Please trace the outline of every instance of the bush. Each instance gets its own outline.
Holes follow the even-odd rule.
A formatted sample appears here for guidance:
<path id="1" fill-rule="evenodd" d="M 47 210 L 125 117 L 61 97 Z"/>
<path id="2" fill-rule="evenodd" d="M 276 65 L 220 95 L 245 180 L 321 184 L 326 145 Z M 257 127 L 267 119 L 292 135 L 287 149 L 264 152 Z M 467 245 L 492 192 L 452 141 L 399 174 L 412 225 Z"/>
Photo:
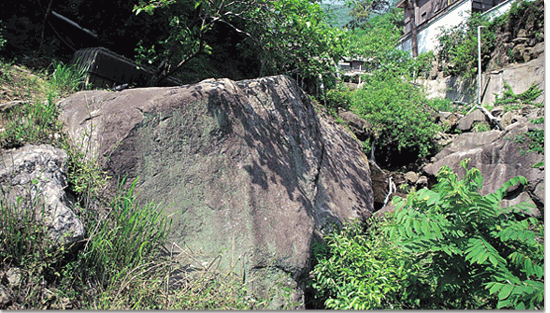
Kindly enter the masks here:
<path id="1" fill-rule="evenodd" d="M 376 148 L 385 150 L 389 147 L 396 147 L 398 151 L 405 149 L 416 152 L 419 157 L 427 156 L 435 150 L 434 136 L 440 128 L 435 124 L 434 119 L 426 109 L 427 100 L 420 89 L 398 77 L 388 72 L 381 72 L 370 76 L 366 76 L 363 88 L 355 92 L 352 99 L 352 110 L 369 121 L 373 126 L 374 140 Z"/>
<path id="2" fill-rule="evenodd" d="M 346 110 L 350 110 L 352 99 L 352 92 L 348 90 L 348 88 L 343 84 L 338 84 L 335 89 L 331 89 L 327 91 L 326 96 L 326 107 L 331 111 L 336 112 L 338 108 L 342 108 Z"/>
<path id="3" fill-rule="evenodd" d="M 495 32 L 488 18 L 477 13 L 472 14 L 458 25 L 443 29 L 437 38 L 439 42 L 437 53 L 439 61 L 444 61 L 448 64 L 444 71 L 448 74 L 458 76 L 462 76 L 469 81 L 473 81 L 477 74 L 478 68 L 477 26 L 486 26 L 481 32 L 482 50 L 482 68 L 486 66 L 490 59 L 490 53 L 494 50 L 495 40 Z"/>
<path id="4" fill-rule="evenodd" d="M 468 171 L 460 181 L 457 174 L 444 165 L 438 173 L 438 182 L 432 190 L 424 189 L 409 194 L 406 201 L 395 197 L 396 211 L 381 222 L 375 222 L 375 227 L 364 233 L 348 227 L 327 237 L 327 252 L 318 254 L 318 264 L 314 267 L 315 278 L 311 285 L 325 300 L 326 307 L 351 308 L 464 309 L 544 309 L 544 224 L 524 212 L 530 208 L 524 205 L 502 209 L 499 204 L 505 196 L 507 188 L 519 184 L 527 184 L 524 177 L 515 177 L 493 193 L 482 197 L 479 193 L 483 180 L 478 169 L 473 168 Z"/>

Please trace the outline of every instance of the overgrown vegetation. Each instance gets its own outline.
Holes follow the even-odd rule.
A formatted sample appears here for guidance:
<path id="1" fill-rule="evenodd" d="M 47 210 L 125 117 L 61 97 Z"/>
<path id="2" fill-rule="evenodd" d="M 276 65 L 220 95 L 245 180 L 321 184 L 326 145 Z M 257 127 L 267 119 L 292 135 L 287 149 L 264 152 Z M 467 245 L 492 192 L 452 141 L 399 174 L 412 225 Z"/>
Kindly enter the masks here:
<path id="1" fill-rule="evenodd" d="M 544 28 L 543 11 L 537 9 L 542 6 L 540 1 L 514 1 L 509 11 L 502 15 L 493 19 L 486 15 L 484 16 L 478 13 L 473 13 L 457 26 L 444 28 L 438 37 L 439 45 L 437 53 L 438 62 L 442 63 L 445 74 L 463 77 L 473 85 L 478 69 L 477 50 L 478 42 L 477 38 L 478 26 L 482 26 L 481 33 L 481 40 L 482 70 L 486 69 L 495 49 L 502 49 L 497 44 L 503 44 L 495 35 L 511 32 L 510 38 L 516 38 L 520 29 L 526 29 L 537 32 L 534 37 L 542 40 L 541 34 L 539 30 Z M 515 61 L 512 51 L 508 50 L 511 62 Z M 502 67 L 506 64 L 498 64 Z"/>
<path id="2" fill-rule="evenodd" d="M 536 125 L 544 124 L 544 118 L 543 113 L 544 107 L 544 103 L 535 103 L 534 101 L 542 95 L 543 91 L 539 87 L 534 84 L 529 87 L 525 92 L 516 95 L 508 84 L 504 84 L 505 89 L 502 96 L 496 96 L 495 105 L 501 105 L 504 107 L 504 111 L 518 110 L 524 107 L 533 107 L 538 108 L 541 113 L 541 116 L 535 119 L 531 119 L 531 122 Z M 536 152 L 542 154 L 544 153 L 544 128 L 538 129 L 529 129 L 527 133 L 523 136 L 515 139 L 518 141 L 522 141 L 529 140 L 529 152 Z"/>
<path id="3" fill-rule="evenodd" d="M 89 22 L 101 30 L 103 43 L 116 42 L 127 36 L 124 52 L 158 68 L 156 80 L 178 72 L 189 81 L 235 73 L 232 78 L 285 73 L 296 78 L 304 88 L 313 89 L 323 82 L 328 91 L 319 97 L 336 116 L 339 109 L 351 110 L 371 122 L 370 137 L 363 143 L 367 154 L 373 153 L 380 160 L 405 153 L 415 158 L 429 156 L 437 151 L 433 136 L 441 129 L 435 123 L 431 110 L 448 111 L 455 110 L 449 100 L 427 98 L 414 81 L 430 72 L 434 53 L 422 54 L 415 59 L 394 47 L 402 31 L 402 12 L 388 6 L 388 1 L 354 1 L 353 30 L 331 28 L 327 15 L 317 3 L 301 0 L 235 2 L 217 1 L 114 1 L 108 11 L 102 3 L 76 0 L 56 5 L 66 14 L 73 14 L 82 23 Z M 241 274 L 220 268 L 221 254 L 207 265 L 196 262 L 194 251 L 172 245 L 169 250 L 165 244 L 171 222 L 159 205 L 138 203 L 133 193 L 135 182 L 129 190 L 120 190 L 114 199 L 92 206 L 108 179 L 100 167 L 61 135 L 56 104 L 59 99 L 81 89 L 83 72 L 61 62 L 48 60 L 48 67 L 38 74 L 12 62 L 0 62 L 1 103 L 14 102 L 0 112 L 0 149 L 9 149 L 28 144 L 49 143 L 65 149 L 69 155 L 69 189 L 77 198 L 76 212 L 87 227 L 84 241 L 69 246 L 55 245 L 37 220 L 41 218 L 42 205 L 38 199 L 22 198 L 14 203 L 0 197 L 0 272 L 16 271 L 20 282 L 10 287 L 11 302 L 1 309 L 178 309 L 264 309 L 270 300 L 251 297 Z M 522 177 L 514 178 L 493 194 L 480 196 L 482 179 L 477 169 L 469 169 L 463 179 L 445 167 L 438 174 L 439 183 L 430 190 L 412 191 L 405 200 L 394 199 L 398 209 L 383 220 L 371 220 L 365 225 L 348 225 L 328 236 L 326 245 L 315 244 L 315 278 L 309 287 L 316 291 L 313 305 L 320 308 L 351 309 L 492 309 L 498 308 L 544 309 L 544 228 L 542 222 L 524 213 L 530 209 L 524 206 L 501 209 L 500 204 L 509 186 L 526 183 Z M 491 22 L 475 14 L 460 26 L 444 31 L 437 57 L 446 63 L 445 72 L 473 79 L 477 71 L 477 25 L 483 25 L 483 67 L 487 66 L 495 41 L 495 30 L 511 23 L 540 23 L 523 19 L 522 14 L 532 5 L 522 0 L 506 15 Z M 0 50 L 17 40 L 24 41 L 27 50 L 54 53 L 62 45 L 57 39 L 49 48 L 44 36 L 34 41 L 25 38 L 35 29 L 47 28 L 43 20 L 21 26 L 19 18 L 9 18 L 10 28 L 22 31 L 16 36 L 5 36 L 0 21 Z M 367 73 L 360 78 L 362 83 L 355 92 L 335 79 L 334 65 L 343 56 L 365 57 Z M 508 110 L 530 105 L 542 92 L 535 87 L 517 96 L 508 85 L 504 95 L 496 100 Z M 529 140 L 530 151 L 544 153 L 544 130 L 531 129 L 525 136 L 514 140 Z M 83 12 L 96 12 L 100 5 L 102 18 L 84 16 Z M 372 8 L 380 8 L 388 13 L 373 17 Z M 531 120 L 535 124 L 544 124 L 544 117 Z M 32 47 L 33 41 L 40 42 L 40 47 Z M 4 5 L 16 7 L 18 2 Z"/>
<path id="4" fill-rule="evenodd" d="M 473 168 L 468 170 L 463 179 L 458 179 L 458 175 L 445 166 L 438 172 L 438 182 L 431 190 L 425 189 L 411 192 L 405 200 L 395 197 L 396 212 L 386 215 L 383 220 L 371 220 L 365 231 L 360 225 L 349 225 L 327 236 L 327 246 L 318 246 L 315 252 L 318 264 L 314 268 L 315 279 L 311 283 L 311 287 L 317 291 L 317 306 L 321 302 L 328 308 L 351 309 L 544 309 L 544 227 L 543 222 L 527 215 L 530 206 L 522 205 L 502 209 L 500 205 L 508 187 L 527 183 L 523 177 L 515 177 L 493 193 L 482 197 L 479 193 L 483 180 L 478 169 Z M 463 168 L 467 168 L 466 162 L 462 162 Z"/>
<path id="5" fill-rule="evenodd" d="M 102 310 L 121 309 L 239 309 L 266 308 L 269 300 L 251 297 L 241 275 L 219 267 L 220 256 L 206 266 L 195 261 L 196 253 L 177 247 L 169 251 L 165 246 L 171 221 L 159 205 L 138 203 L 133 192 L 135 182 L 128 191 L 119 189 L 115 199 L 99 201 L 101 191 L 109 178 L 94 160 L 88 160 L 80 149 L 67 141 L 57 120 L 58 110 L 55 104 L 61 96 L 66 96 L 82 88 L 82 72 L 61 63 L 56 63 L 52 72 L 36 74 L 22 66 L 1 61 L 2 79 L 0 83 L 6 92 L 2 101 L 19 101 L 0 112 L 0 148 L 8 149 L 30 144 L 48 143 L 63 149 L 69 153 L 68 169 L 69 192 L 76 196 L 75 211 L 85 226 L 86 234 L 82 241 L 67 245 L 53 242 L 43 222 L 44 203 L 38 198 L 25 195 L 13 202 L 7 196 L 9 190 L 1 190 L 0 209 L 0 272 L 11 277 L 0 285 L 3 295 L 7 296 L 0 305 L 1 309 L 89 309 Z"/>

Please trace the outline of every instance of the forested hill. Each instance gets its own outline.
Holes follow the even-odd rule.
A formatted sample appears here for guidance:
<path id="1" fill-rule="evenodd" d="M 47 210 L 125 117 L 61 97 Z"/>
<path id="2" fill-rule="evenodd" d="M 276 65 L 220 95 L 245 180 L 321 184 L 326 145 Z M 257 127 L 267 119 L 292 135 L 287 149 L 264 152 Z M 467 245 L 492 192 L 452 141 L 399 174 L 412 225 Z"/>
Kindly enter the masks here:
<path id="1" fill-rule="evenodd" d="M 345 27 L 352 18 L 349 14 L 351 10 L 350 8 L 346 6 L 343 2 L 339 1 L 323 1 L 322 6 L 323 9 L 333 17 L 329 22 L 332 26 L 341 28 Z"/>

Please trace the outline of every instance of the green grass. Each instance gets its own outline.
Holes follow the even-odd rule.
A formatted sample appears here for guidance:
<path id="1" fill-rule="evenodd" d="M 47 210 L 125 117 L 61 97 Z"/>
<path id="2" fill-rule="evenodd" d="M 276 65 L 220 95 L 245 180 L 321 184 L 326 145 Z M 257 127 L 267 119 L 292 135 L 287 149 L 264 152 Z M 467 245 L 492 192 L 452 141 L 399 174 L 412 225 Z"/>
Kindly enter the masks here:
<path id="1" fill-rule="evenodd" d="M 206 266 L 194 261 L 200 256 L 196 253 L 173 245 L 171 250 L 166 248 L 167 235 L 170 230 L 170 219 L 159 204 L 138 202 L 134 196 L 135 180 L 128 190 L 119 189 L 113 199 L 102 199 L 99 194 L 109 179 L 96 161 L 90 160 L 61 133 L 56 103 L 62 98 L 81 89 L 83 73 L 68 65 L 57 63 L 51 73 L 36 73 L 12 63 L 0 61 L 0 87 L 8 91 L 0 102 L 21 101 L 24 102 L 0 112 L 0 150 L 15 148 L 28 144 L 49 143 L 68 152 L 68 190 L 78 198 L 73 209 L 85 226 L 86 234 L 83 241 L 67 246 L 54 246 L 44 225 L 39 222 L 43 209 L 40 198 L 21 197 L 16 201 L 8 201 L 8 190 L 0 190 L 0 274 L 12 269 L 20 273 L 21 282 L 16 286 L 10 286 L 4 281 L 0 282 L 2 288 L 9 288 L 9 301 L 0 305 L 0 309 L 91 309 L 95 310 L 204 309 L 264 309 L 270 300 L 251 296 L 244 279 L 231 268 L 227 269 L 220 267 L 221 254 Z"/>

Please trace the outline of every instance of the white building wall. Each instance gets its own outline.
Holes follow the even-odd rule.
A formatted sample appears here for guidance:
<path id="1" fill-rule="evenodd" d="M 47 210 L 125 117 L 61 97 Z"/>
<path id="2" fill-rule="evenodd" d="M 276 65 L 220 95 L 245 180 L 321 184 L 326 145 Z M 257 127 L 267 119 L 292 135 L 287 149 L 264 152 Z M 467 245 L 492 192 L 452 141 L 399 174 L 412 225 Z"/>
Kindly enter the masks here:
<path id="1" fill-rule="evenodd" d="M 489 16 L 491 20 L 496 17 L 500 16 L 507 12 L 511 7 L 513 1 L 508 1 L 501 3 L 498 5 L 485 12 L 483 15 L 485 15 Z"/>
<path id="2" fill-rule="evenodd" d="M 418 52 L 419 54 L 430 51 L 434 51 L 438 44 L 437 37 L 441 32 L 441 27 L 451 27 L 460 24 L 464 19 L 469 17 L 472 5 L 472 0 L 465 0 L 451 11 L 430 22 L 428 26 L 418 33 Z"/>
<path id="3" fill-rule="evenodd" d="M 472 5 L 472 0 L 465 0 L 459 4 L 451 11 L 450 11 L 436 19 L 431 21 L 428 26 L 419 31 L 417 35 L 418 49 L 419 54 L 430 51 L 435 51 L 438 44 L 437 37 L 441 32 L 441 27 L 449 27 L 457 25 L 466 18 L 469 17 Z M 489 15 L 492 17 L 496 17 L 502 15 L 510 9 L 512 1 L 507 1 L 499 5 L 484 13 L 484 15 Z M 412 49 L 411 44 L 411 37 L 410 35 L 396 47 L 404 51 L 409 51 Z"/>
<path id="4" fill-rule="evenodd" d="M 434 51 L 438 45 L 437 37 L 440 33 L 440 27 L 445 26 L 449 27 L 458 25 L 462 20 L 470 15 L 471 6 L 471 0 L 465 0 L 457 6 L 451 11 L 450 11 L 436 19 L 431 21 L 428 26 L 420 30 L 417 34 L 418 52 L 419 54 L 430 51 Z M 409 34 L 408 38 L 401 42 L 397 47 L 404 51 L 409 51 L 412 49 L 411 44 L 411 37 Z"/>

